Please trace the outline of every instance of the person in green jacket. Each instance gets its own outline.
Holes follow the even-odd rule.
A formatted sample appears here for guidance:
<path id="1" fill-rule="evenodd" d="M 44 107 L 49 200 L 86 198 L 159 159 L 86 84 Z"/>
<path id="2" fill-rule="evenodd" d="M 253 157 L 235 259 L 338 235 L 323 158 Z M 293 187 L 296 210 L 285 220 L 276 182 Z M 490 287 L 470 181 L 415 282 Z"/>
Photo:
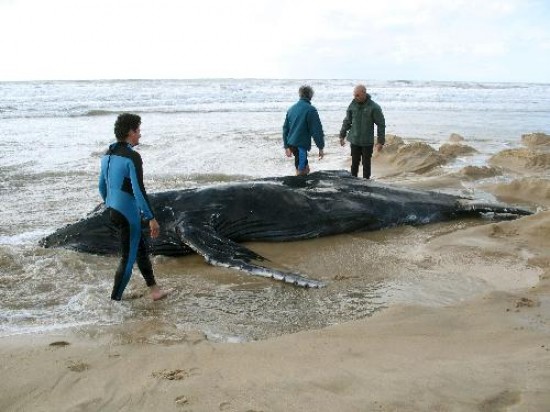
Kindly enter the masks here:
<path id="1" fill-rule="evenodd" d="M 372 100 L 363 84 L 359 84 L 355 86 L 353 93 L 354 98 L 347 109 L 346 116 L 343 122 L 340 134 L 340 144 L 344 147 L 346 136 L 350 143 L 352 160 L 351 169 L 352 176 L 358 177 L 359 164 L 362 162 L 363 166 L 363 177 L 370 180 L 371 172 L 371 158 L 375 147 L 377 151 L 382 150 L 385 140 L 385 119 L 381 107 Z M 374 137 L 374 127 L 375 123 L 377 127 L 377 141 L 375 146 Z"/>
<path id="2" fill-rule="evenodd" d="M 324 154 L 323 150 L 325 145 L 323 128 L 316 108 L 310 103 L 314 93 L 313 89 L 309 85 L 304 85 L 299 88 L 299 101 L 289 108 L 286 115 L 283 127 L 283 140 L 285 152 L 288 157 L 295 156 L 296 175 L 307 175 L 310 171 L 307 158 L 307 153 L 311 148 L 312 137 L 319 150 L 319 159 L 323 158 Z"/>

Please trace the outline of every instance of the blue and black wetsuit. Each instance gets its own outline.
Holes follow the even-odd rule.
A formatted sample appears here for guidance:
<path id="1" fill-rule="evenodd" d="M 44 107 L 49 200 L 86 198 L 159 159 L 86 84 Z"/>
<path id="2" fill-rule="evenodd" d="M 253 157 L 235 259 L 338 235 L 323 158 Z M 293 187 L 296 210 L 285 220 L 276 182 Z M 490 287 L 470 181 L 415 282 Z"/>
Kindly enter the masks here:
<path id="1" fill-rule="evenodd" d="M 111 221 L 119 228 L 121 243 L 121 260 L 116 272 L 113 290 L 111 296 L 112 300 L 121 300 L 122 294 L 130 279 L 133 266 L 137 259 L 138 266 L 148 286 L 156 285 L 146 243 L 142 236 L 141 227 L 142 215 L 145 220 L 150 220 L 154 218 L 143 183 L 143 164 L 140 154 L 133 150 L 130 144 L 123 142 L 118 142 L 111 145 L 101 160 L 101 171 L 99 179 L 99 191 L 106 205 L 110 210 Z"/>

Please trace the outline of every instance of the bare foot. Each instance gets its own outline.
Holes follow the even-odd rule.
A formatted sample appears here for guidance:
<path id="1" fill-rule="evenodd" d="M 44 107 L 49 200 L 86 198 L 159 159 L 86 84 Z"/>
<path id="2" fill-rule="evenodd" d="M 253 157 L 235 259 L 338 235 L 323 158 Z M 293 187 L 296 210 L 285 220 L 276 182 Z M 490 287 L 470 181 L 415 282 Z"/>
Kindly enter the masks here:
<path id="1" fill-rule="evenodd" d="M 151 297 L 153 301 L 157 301 L 162 299 L 169 295 L 170 293 L 174 291 L 174 289 L 170 289 L 164 290 L 161 289 L 156 285 L 151 288 Z"/>

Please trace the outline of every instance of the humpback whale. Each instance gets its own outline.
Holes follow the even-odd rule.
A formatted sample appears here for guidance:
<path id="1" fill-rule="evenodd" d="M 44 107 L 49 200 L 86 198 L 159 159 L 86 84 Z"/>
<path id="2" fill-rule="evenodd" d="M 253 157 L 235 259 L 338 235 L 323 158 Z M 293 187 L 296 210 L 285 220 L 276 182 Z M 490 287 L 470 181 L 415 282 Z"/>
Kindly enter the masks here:
<path id="1" fill-rule="evenodd" d="M 254 275 L 267 277 L 304 287 L 322 287 L 324 283 L 293 272 L 270 267 L 265 258 L 238 243 L 246 241 L 285 241 L 300 240 L 351 232 L 376 230 L 403 224 L 417 225 L 491 213 L 509 219 L 532 213 L 528 210 L 497 203 L 488 203 L 446 193 L 403 188 L 353 177 L 346 171 L 319 171 L 306 176 L 293 176 L 257 179 L 197 188 L 169 191 L 150 194 L 149 199 L 162 229 L 159 237 L 151 240 L 151 252 L 158 255 L 179 256 L 194 253 L 202 255 L 208 263 L 242 270 Z M 83 219 L 60 229 L 39 241 L 43 247 L 62 247 L 93 254 L 115 254 L 118 250 L 118 238 L 105 206 L 100 205 Z"/>

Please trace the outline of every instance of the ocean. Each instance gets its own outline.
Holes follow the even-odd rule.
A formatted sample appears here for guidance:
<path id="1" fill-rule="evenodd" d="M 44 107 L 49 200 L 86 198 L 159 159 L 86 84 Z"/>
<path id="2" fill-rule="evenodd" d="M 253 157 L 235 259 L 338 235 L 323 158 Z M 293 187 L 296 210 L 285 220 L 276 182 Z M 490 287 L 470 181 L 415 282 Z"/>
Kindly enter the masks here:
<path id="1" fill-rule="evenodd" d="M 37 241 L 57 228 L 83 217 L 98 204 L 97 177 L 100 156 L 114 139 L 112 126 L 119 112 L 135 112 L 142 116 L 142 140 L 138 149 L 144 160 L 145 184 L 149 192 L 223 183 L 248 178 L 293 174 L 293 160 L 283 156 L 281 130 L 287 108 L 296 101 L 300 84 L 310 84 L 316 92 L 312 102 L 318 109 L 327 139 L 326 158 L 317 160 L 312 149 L 311 170 L 348 169 L 349 149 L 338 146 L 338 133 L 357 80 L 202 79 L 198 80 L 131 80 L 0 82 L 0 336 L 90 325 L 107 325 L 146 319 L 168 323 L 179 329 L 200 329 L 216 340 L 248 340 L 333 324 L 366 316 L 389 305 L 397 287 L 394 279 L 376 275 L 317 291 L 306 291 L 251 278 L 230 270 L 208 267 L 198 256 L 175 259 L 156 257 L 154 262 L 159 282 L 177 290 L 166 302 L 152 304 L 145 298 L 114 304 L 108 300 L 116 259 L 40 248 Z M 550 84 L 398 81 L 364 81 L 373 99 L 383 108 L 387 124 L 386 133 L 400 136 L 407 142 L 421 141 L 438 148 L 453 132 L 464 136 L 466 142 L 480 153 L 445 166 L 456 170 L 467 164 L 484 165 L 490 156 L 506 148 L 520 147 L 522 134 L 536 132 L 550 133 Z M 367 245 L 383 254 L 383 247 L 376 247 L 388 233 L 299 243 L 293 257 L 304 272 L 323 271 L 332 264 L 351 278 L 358 268 L 348 262 Z M 282 259 L 293 249 L 287 245 L 256 245 L 266 253 Z M 136 272 L 129 287 L 138 291 L 144 282 Z M 316 263 L 322 250 L 324 266 Z M 406 229 L 397 229 L 400 236 L 406 237 Z M 421 231 L 414 236 L 429 236 Z"/>

